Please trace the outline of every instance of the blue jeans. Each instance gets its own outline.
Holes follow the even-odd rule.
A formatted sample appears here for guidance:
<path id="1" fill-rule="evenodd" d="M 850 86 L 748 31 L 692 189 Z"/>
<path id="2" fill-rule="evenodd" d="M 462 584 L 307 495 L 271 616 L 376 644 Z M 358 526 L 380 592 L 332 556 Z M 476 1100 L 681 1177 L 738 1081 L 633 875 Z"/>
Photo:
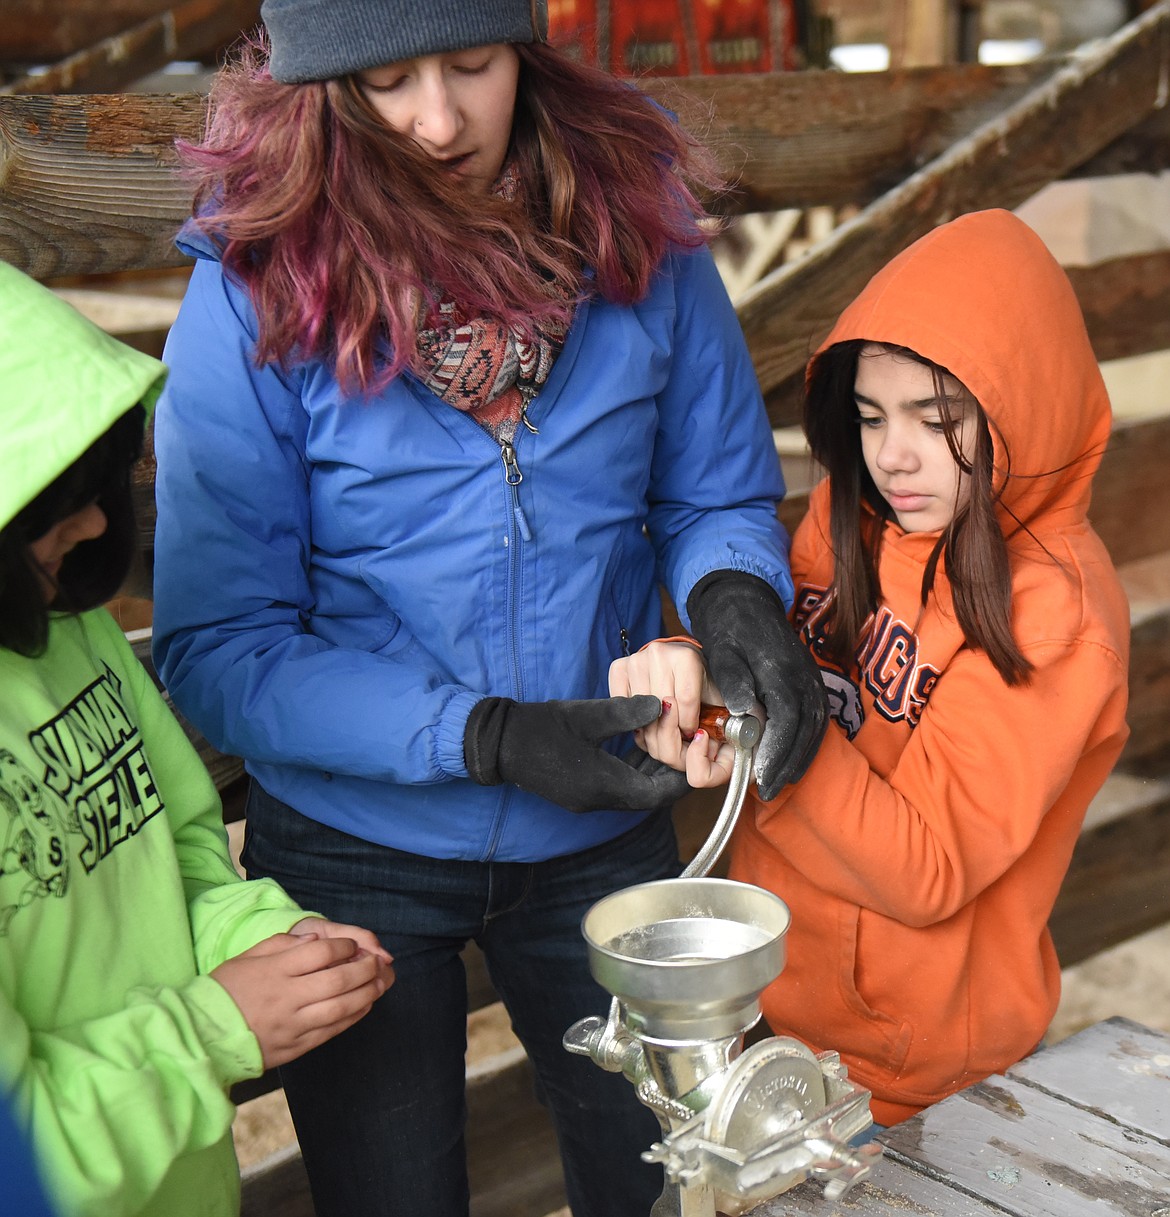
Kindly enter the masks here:
<path id="1" fill-rule="evenodd" d="M 630 1081 L 564 1049 L 561 1036 L 572 1023 L 590 1014 L 606 1016 L 611 998 L 589 975 L 580 919 L 596 900 L 620 887 L 680 873 L 671 817 L 655 814 L 618 839 L 572 855 L 537 863 L 481 863 L 431 859 L 363 841 L 305 817 L 252 783 L 248 804 L 244 861 L 250 876 L 274 877 L 303 907 L 373 930 L 395 958 L 396 981 L 363 1021 L 280 1070 L 319 1217 L 467 1217 L 469 1201 L 463 1130 L 467 999 L 460 949 L 474 939 L 534 1068 L 539 1098 L 553 1116 L 573 1217 L 646 1217 L 662 1188 L 661 1168 L 643 1163 L 639 1155 L 662 1135 L 657 1118 L 638 1101 Z"/>

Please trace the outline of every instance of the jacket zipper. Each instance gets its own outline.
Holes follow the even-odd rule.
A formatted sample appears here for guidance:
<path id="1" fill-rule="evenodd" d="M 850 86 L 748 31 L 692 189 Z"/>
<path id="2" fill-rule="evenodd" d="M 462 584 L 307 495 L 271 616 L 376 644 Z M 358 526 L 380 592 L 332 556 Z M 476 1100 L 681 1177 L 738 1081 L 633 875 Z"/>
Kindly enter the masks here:
<path id="1" fill-rule="evenodd" d="M 501 456 L 504 466 L 506 483 L 511 489 L 514 519 L 520 535 L 524 541 L 531 541 L 532 534 L 519 497 L 519 487 L 523 480 L 523 474 L 519 466 L 515 449 L 509 441 L 500 441 Z"/>
<path id="2" fill-rule="evenodd" d="M 507 540 L 509 551 L 509 597 L 508 616 L 509 652 L 512 666 L 515 694 L 518 700 L 523 700 L 524 694 L 517 642 L 517 616 L 519 611 L 520 593 L 519 584 L 521 559 L 517 549 L 517 537 L 524 542 L 532 540 L 532 532 L 520 499 L 519 488 L 524 479 L 515 448 L 510 441 L 498 441 L 506 485 L 510 488 L 514 528 L 510 528 Z M 486 859 L 491 860 L 495 855 L 507 819 L 510 797 L 502 803 L 487 850 Z M 527 417 L 527 408 L 534 394 L 522 391 L 521 421 L 531 433 L 538 434 L 538 430 Z"/>

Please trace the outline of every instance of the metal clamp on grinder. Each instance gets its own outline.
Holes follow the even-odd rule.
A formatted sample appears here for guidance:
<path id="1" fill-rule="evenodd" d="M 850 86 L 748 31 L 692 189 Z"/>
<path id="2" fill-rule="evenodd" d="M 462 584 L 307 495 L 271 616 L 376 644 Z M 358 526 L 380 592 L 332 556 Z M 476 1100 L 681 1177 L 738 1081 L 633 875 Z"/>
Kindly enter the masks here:
<path id="1" fill-rule="evenodd" d="M 664 1136 L 641 1156 L 663 1164 L 667 1184 L 648 1217 L 734 1217 L 810 1178 L 822 1181 L 827 1199 L 836 1200 L 869 1172 L 882 1150 L 875 1142 L 851 1149 L 848 1142 L 872 1124 L 868 1091 L 851 1082 L 836 1052 L 815 1053 L 795 1038 L 770 1036 L 744 1049 L 744 1034 L 760 1020 L 759 994 L 783 969 L 790 912 L 782 900 L 759 887 L 706 876 L 729 839 L 743 804 L 761 726 L 753 715 L 730 715 L 723 707 L 704 707 L 702 727 L 735 747 L 733 772 L 723 806 L 711 833 L 681 877 L 632 886 L 598 901 L 586 914 L 583 925 L 592 975 L 613 997 L 608 1019 L 592 1016 L 578 1021 L 564 1034 L 564 1047 L 630 1079 L 640 1100 L 657 1114 Z"/>

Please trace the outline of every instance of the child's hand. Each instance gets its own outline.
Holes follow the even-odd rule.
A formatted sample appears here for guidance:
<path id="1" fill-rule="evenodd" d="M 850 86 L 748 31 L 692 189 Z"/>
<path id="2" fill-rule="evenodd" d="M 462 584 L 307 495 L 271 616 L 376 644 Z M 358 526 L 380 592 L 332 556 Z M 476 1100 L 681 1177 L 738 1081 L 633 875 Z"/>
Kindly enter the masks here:
<path id="1" fill-rule="evenodd" d="M 393 982 L 393 970 L 382 947 L 370 952 L 349 936 L 322 937 L 283 934 L 270 937 L 220 965 L 211 974 L 234 1000 L 260 1044 L 265 1069 L 286 1063 L 358 1022 Z M 313 918 L 312 929 L 319 934 L 320 923 Z"/>
<path id="2" fill-rule="evenodd" d="M 651 693 L 663 702 L 663 715 L 655 722 L 635 732 L 635 742 L 652 757 L 686 773 L 692 787 L 719 786 L 729 781 L 735 750 L 729 745 L 716 743 L 705 733 L 696 734 L 702 703 L 723 704 L 718 690 L 710 683 L 700 649 L 686 642 L 664 641 L 649 644 L 635 655 L 615 661 L 610 667 L 609 684 L 612 697 Z"/>
<path id="3" fill-rule="evenodd" d="M 373 932 L 361 927 L 331 921 L 318 917 L 307 917 L 296 923 L 287 933 L 300 937 L 342 938 L 351 940 L 364 951 L 381 958 L 387 966 L 392 965 L 393 957 L 382 945 Z"/>

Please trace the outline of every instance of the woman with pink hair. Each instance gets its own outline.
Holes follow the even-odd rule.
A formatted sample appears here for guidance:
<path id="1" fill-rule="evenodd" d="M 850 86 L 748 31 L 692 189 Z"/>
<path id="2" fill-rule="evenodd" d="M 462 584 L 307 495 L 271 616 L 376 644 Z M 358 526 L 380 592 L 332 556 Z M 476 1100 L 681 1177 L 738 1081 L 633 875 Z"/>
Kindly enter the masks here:
<path id="1" fill-rule="evenodd" d="M 629 733 L 661 713 L 656 697 L 604 700 L 609 663 L 661 632 L 661 583 L 703 643 L 729 704 L 768 706 L 757 778 L 771 792 L 804 771 L 825 729 L 824 690 L 784 615 L 791 593 L 786 538 L 775 517 L 783 484 L 750 358 L 710 254 L 695 189 L 719 185 L 709 155 L 664 111 L 632 87 L 545 45 L 543 6 L 530 0 L 266 0 L 266 34 L 217 80 L 206 141 L 186 153 L 197 180 L 196 217 L 179 239 L 198 264 L 164 357 L 173 369 L 157 422 L 156 661 L 177 705 L 220 749 L 245 757 L 252 779 L 245 864 L 330 916 L 373 926 L 395 958 L 397 984 L 363 1024 L 283 1074 L 320 1217 L 391 1214 L 461 1217 L 469 1206 L 463 1144 L 466 995 L 460 949 L 478 942 L 555 1121 L 575 1217 L 645 1217 L 661 1185 L 661 1172 L 639 1160 L 659 1131 L 627 1082 L 565 1052 L 560 1039 L 570 1023 L 609 1004 L 588 973 L 580 916 L 614 888 L 678 873 L 668 806 L 687 788 L 683 777 L 629 749 Z"/>

